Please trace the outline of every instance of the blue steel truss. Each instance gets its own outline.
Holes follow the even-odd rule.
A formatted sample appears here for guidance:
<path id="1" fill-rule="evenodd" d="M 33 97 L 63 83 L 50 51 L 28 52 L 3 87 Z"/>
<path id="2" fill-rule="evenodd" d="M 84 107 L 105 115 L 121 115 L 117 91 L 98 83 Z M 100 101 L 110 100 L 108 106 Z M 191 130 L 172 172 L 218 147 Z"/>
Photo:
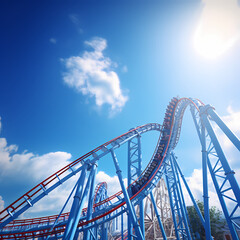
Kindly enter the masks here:
<path id="1" fill-rule="evenodd" d="M 185 98 L 173 98 L 167 107 L 163 124 L 148 124 L 132 129 L 126 133 L 102 145 L 73 162 L 49 177 L 0 212 L 0 239 L 55 239 L 59 238 L 72 240 L 78 238 L 86 240 L 91 239 L 145 239 L 143 215 L 143 200 L 149 193 L 151 198 L 162 234 L 165 240 L 166 236 L 158 213 L 152 191 L 161 177 L 165 178 L 168 189 L 175 231 L 177 239 L 194 239 L 187 213 L 185 201 L 180 180 L 180 177 L 191 199 L 205 230 L 206 239 L 212 240 L 210 224 L 208 184 L 208 171 L 209 171 L 227 223 L 233 240 L 239 240 L 237 232 L 240 228 L 239 224 L 240 216 L 240 189 L 232 170 L 225 156 L 218 140 L 211 122 L 220 128 L 236 148 L 240 151 L 240 141 L 224 123 L 211 106 L 205 105 L 200 100 Z M 203 191 L 204 213 L 203 217 L 196 203 L 173 152 L 179 140 L 184 112 L 189 105 L 194 123 L 199 137 L 202 151 Z M 80 175 L 77 182 L 59 215 L 33 219 L 14 220 L 28 209 L 32 207 L 40 200 L 77 173 Z M 109 198 L 106 192 L 106 184 L 98 185 L 95 189 L 95 179 L 99 160 L 109 154 L 114 164 L 117 176 L 122 190 Z M 161 134 L 152 158 L 143 172 L 141 167 L 142 157 L 141 138 L 144 133 L 154 130 Z M 124 185 L 122 171 L 117 158 L 115 150 L 127 142 L 128 145 L 128 189 Z M 70 213 L 63 213 L 65 206 L 74 195 Z M 129 222 L 127 229 L 123 222 L 127 214 Z M 135 206 L 140 208 L 139 219 L 136 213 Z M 87 209 L 83 208 L 86 201 Z"/>
<path id="2" fill-rule="evenodd" d="M 197 113 L 192 107 L 191 110 L 192 114 L 201 144 L 201 145 L 205 147 L 206 161 L 210 173 L 224 214 L 233 239 L 239 239 L 237 233 L 237 229 L 240 229 L 239 222 L 235 221 L 240 219 L 239 211 L 240 209 L 240 191 L 239 186 L 234 176 L 235 172 L 231 169 L 220 145 L 209 119 L 208 114 L 211 118 L 211 120 L 215 122 L 226 134 L 235 146 L 239 149 L 240 141 L 227 127 L 220 119 L 215 112 L 211 106 L 207 105 L 206 106 L 200 107 L 201 111 Z M 232 204 L 227 204 L 226 201 L 230 202 Z M 204 177 L 203 181 L 208 181 Z"/>
<path id="3" fill-rule="evenodd" d="M 128 141 L 128 186 L 129 186 L 141 175 L 142 171 L 142 162 L 141 143 L 141 135 L 139 134 L 138 136 Z M 143 199 L 139 204 L 139 215 L 138 220 L 140 224 L 142 235 L 145 236 L 144 218 Z M 132 223 L 129 215 L 128 220 L 128 239 L 132 240 L 133 235 L 132 234 Z M 129 192 L 132 196 L 132 192 L 130 187 Z"/>
<path id="4" fill-rule="evenodd" d="M 174 155 L 172 154 L 169 158 L 169 159 L 165 167 L 165 174 L 166 182 L 168 190 L 170 202 L 172 213 L 175 230 L 176 235 L 177 239 L 191 239 L 191 235 L 189 225 L 187 218 L 187 215 L 186 208 L 179 180 L 178 179 L 176 169 L 174 163 Z"/>

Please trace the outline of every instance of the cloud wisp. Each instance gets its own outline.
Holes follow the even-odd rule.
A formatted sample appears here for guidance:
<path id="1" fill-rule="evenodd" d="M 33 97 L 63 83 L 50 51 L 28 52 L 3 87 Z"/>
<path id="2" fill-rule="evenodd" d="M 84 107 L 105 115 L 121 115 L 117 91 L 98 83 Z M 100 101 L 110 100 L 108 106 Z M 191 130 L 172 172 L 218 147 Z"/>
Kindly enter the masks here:
<path id="1" fill-rule="evenodd" d="M 86 51 L 80 56 L 73 56 L 69 58 L 63 60 L 64 63 L 67 70 L 64 74 L 63 79 L 66 84 L 70 87 L 75 89 L 82 94 L 86 96 L 94 97 L 96 105 L 100 107 L 105 104 L 110 105 L 111 109 L 111 113 L 120 112 L 129 98 L 124 94 L 120 86 L 120 80 L 116 72 L 112 70 L 114 65 L 110 58 L 106 57 L 103 52 L 107 47 L 107 41 L 102 38 L 94 38 L 90 41 L 86 41 L 85 44 L 93 49 L 93 51 Z"/>
<path id="2" fill-rule="evenodd" d="M 50 43 L 54 44 L 58 43 L 57 42 L 56 38 L 51 38 L 49 39 Z"/>

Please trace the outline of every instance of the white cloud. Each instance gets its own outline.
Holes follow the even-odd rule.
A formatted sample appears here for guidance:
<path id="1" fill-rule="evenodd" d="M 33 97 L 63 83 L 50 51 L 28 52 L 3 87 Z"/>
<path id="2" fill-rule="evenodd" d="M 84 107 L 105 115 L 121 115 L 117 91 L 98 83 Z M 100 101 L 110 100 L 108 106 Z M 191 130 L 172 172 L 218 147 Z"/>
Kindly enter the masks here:
<path id="1" fill-rule="evenodd" d="M 60 151 L 56 152 L 52 152 L 40 155 L 25 151 L 21 153 L 18 153 L 18 145 L 8 145 L 6 138 L 0 138 L 0 185 L 2 186 L 1 190 L 0 203 L 0 209 L 4 207 L 4 202 L 6 203 L 7 201 L 8 192 L 12 192 L 16 191 L 16 199 L 19 197 L 18 192 L 25 192 L 30 189 L 25 189 L 26 184 L 34 185 L 38 183 L 55 172 L 68 164 L 72 154 Z M 70 185 L 72 184 L 72 180 L 65 184 L 65 189 L 63 188 L 61 193 L 57 188 L 54 194 L 46 198 L 50 199 L 54 199 L 50 205 L 47 199 L 40 202 L 37 207 L 31 208 L 27 216 L 31 216 L 31 213 L 38 212 L 43 209 L 50 209 L 54 206 L 58 207 L 62 206 L 63 200 L 66 195 L 65 193 L 71 190 Z M 0 121 L 0 130 L 1 128 L 1 119 Z M 4 190 L 3 186 L 7 186 Z M 11 204 L 9 202 L 7 204 Z"/>
<path id="2" fill-rule="evenodd" d="M 195 199 L 196 200 L 203 201 L 203 186 L 202 173 L 202 169 L 194 169 L 190 177 L 186 177 L 186 180 L 188 184 Z M 208 172 L 208 176 L 209 198 L 209 202 L 210 206 L 215 206 L 219 209 L 221 209 L 221 206 L 216 193 L 215 190 L 215 189 L 212 183 L 210 174 Z M 183 192 L 185 197 L 186 205 L 192 205 L 192 202 L 184 186 L 183 188 Z M 183 182 L 181 185 L 183 186 Z"/>
<path id="3" fill-rule="evenodd" d="M 113 65 L 114 65 L 110 58 L 104 56 L 103 52 L 107 46 L 107 41 L 102 38 L 95 38 L 90 41 L 86 41 L 85 44 L 93 48 L 93 51 L 86 51 L 80 56 L 73 56 L 69 58 L 63 60 L 68 71 L 65 73 L 63 78 L 65 83 L 70 87 L 75 88 L 76 90 L 84 95 L 87 95 L 91 97 L 95 97 L 95 101 L 97 106 L 102 106 L 103 104 L 107 104 L 111 106 L 111 111 L 114 112 L 120 111 L 123 107 L 128 99 L 128 97 L 123 94 L 120 85 L 120 81 L 117 73 L 112 70 Z"/>
<path id="4" fill-rule="evenodd" d="M 54 44 L 56 44 L 57 41 L 56 38 L 50 38 L 49 41 Z"/>
<path id="5" fill-rule="evenodd" d="M 195 48 L 199 54 L 206 58 L 213 59 L 221 55 L 229 49 L 239 40 L 240 34 L 240 24 L 239 26 L 240 18 L 240 8 L 237 0 L 202 0 L 204 7 L 195 33 L 194 40 Z"/>
<path id="6" fill-rule="evenodd" d="M 107 184 L 107 190 L 108 196 L 110 196 L 122 190 L 120 186 L 118 177 L 116 175 L 112 177 L 105 173 L 106 172 L 100 171 L 99 171 L 96 176 L 96 184 L 100 183 L 101 182 L 106 182 Z M 127 187 L 127 178 L 126 178 L 124 179 L 123 179 L 125 187 Z"/>
<path id="7" fill-rule="evenodd" d="M 0 196 L 0 211 L 4 209 L 4 202 L 2 198 L 2 196 Z"/>
<path id="8" fill-rule="evenodd" d="M 60 169 L 66 165 L 68 160 L 71 158 L 71 154 L 64 152 L 52 152 L 39 156 L 34 154 L 30 152 L 25 151 L 22 153 L 17 153 L 18 147 L 15 145 L 8 145 L 6 138 L 0 138 L 0 163 L 1 167 L 0 176 L 0 180 L 3 181 L 5 177 L 10 177 L 23 179 L 32 178 L 35 180 L 41 180 L 51 174 Z"/>

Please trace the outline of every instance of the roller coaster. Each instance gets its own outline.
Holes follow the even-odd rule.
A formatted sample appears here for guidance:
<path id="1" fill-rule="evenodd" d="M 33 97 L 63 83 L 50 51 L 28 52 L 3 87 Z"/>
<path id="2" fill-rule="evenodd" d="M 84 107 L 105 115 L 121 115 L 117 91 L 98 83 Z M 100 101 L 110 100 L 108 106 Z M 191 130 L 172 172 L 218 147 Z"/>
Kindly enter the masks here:
<path id="1" fill-rule="evenodd" d="M 209 196 L 208 189 L 209 173 L 215 189 L 228 227 L 233 240 L 239 240 L 240 218 L 240 189 L 233 170 L 232 170 L 216 135 L 216 126 L 220 129 L 236 148 L 240 151 L 240 141 L 236 136 L 226 125 L 217 114 L 212 106 L 206 105 L 198 99 L 186 98 L 173 98 L 167 107 L 163 124 L 151 123 L 136 127 L 121 135 L 105 143 L 77 159 L 44 180 L 0 212 L 0 239 L 85 239 L 140 239 L 151 239 L 146 237 L 144 217 L 144 201 L 146 202 L 147 197 L 151 199 L 151 205 L 155 212 L 161 234 L 161 239 L 168 239 L 166 227 L 163 223 L 163 216 L 159 213 L 153 191 L 161 179 L 165 180 L 168 193 L 174 229 L 174 239 L 196 239 L 191 227 L 186 207 L 185 198 L 182 188 L 184 186 L 195 208 L 202 225 L 205 230 L 205 235 L 207 240 L 213 239 L 211 232 L 209 206 Z M 202 215 L 178 163 L 174 150 L 180 137 L 182 122 L 185 110 L 189 107 L 200 142 L 202 153 L 203 195 L 204 215 Z M 79 176 L 62 209 L 58 215 L 28 219 L 16 219 L 43 198 L 47 198 L 49 193 L 63 184 L 75 175 Z M 99 160 L 107 155 L 112 158 L 121 189 L 122 190 L 108 197 L 106 183 L 100 183 L 95 187 L 95 179 Z M 144 171 L 142 167 L 142 155 L 141 138 L 146 132 L 159 131 L 159 139 L 151 159 Z M 120 148 L 127 143 L 128 153 L 128 188 L 124 184 L 123 177 L 116 153 L 116 149 Z M 64 212 L 67 204 L 72 200 L 70 212 Z"/>

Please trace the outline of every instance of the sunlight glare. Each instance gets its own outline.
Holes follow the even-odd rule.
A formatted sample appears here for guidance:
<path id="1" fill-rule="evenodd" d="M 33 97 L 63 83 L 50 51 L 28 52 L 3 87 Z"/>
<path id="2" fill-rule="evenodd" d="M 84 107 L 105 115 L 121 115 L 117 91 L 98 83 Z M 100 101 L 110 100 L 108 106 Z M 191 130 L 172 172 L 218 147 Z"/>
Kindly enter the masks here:
<path id="1" fill-rule="evenodd" d="M 240 36 L 240 9 L 237 0 L 203 0 L 204 6 L 202 14 L 194 36 L 194 46 L 197 52 L 202 56 L 209 59 L 215 59 L 224 53 L 229 49 L 236 43 Z"/>

